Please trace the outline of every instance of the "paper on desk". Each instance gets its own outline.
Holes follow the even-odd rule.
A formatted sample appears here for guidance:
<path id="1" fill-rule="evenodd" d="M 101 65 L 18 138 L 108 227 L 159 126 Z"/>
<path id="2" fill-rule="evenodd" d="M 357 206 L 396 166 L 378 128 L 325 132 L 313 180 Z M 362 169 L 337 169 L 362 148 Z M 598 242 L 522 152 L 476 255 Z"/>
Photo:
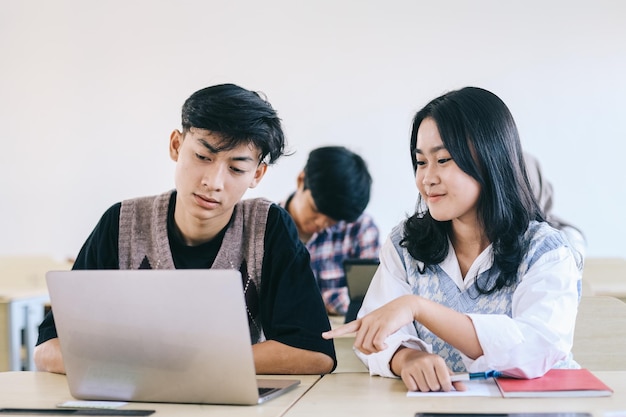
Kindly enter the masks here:
<path id="1" fill-rule="evenodd" d="M 127 402 L 105 401 L 88 401 L 76 400 L 74 401 L 68 401 L 58 404 L 57 403 L 57 407 L 64 408 L 78 408 L 101 409 L 113 409 L 121 407 L 128 404 Z"/>
<path id="2" fill-rule="evenodd" d="M 496 397 L 502 397 L 493 377 L 485 380 L 477 380 L 463 381 L 466 387 L 466 391 L 456 391 L 454 390 L 446 392 L 442 391 L 430 392 L 411 391 L 407 392 L 407 397 L 417 397 L 432 396 L 436 397 L 459 396 L 473 396 Z"/>

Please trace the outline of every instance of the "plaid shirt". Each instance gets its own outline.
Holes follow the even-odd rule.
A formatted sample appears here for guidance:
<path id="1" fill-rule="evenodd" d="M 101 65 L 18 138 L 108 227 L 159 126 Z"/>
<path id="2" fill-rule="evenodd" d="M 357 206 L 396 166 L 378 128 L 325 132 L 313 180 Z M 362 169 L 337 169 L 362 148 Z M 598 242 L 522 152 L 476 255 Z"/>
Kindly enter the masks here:
<path id="1" fill-rule="evenodd" d="M 343 266 L 343 260 L 349 258 L 378 258 L 380 246 L 378 228 L 369 214 L 363 213 L 357 220 L 351 223 L 340 221 L 334 225 L 318 233 L 313 234 L 305 245 L 310 253 L 311 267 L 318 284 L 324 303 L 329 314 L 340 315 L 345 315 L 350 303 Z M 279 203 L 280 207 L 286 208 L 289 201 L 292 196 Z"/>
<path id="2" fill-rule="evenodd" d="M 345 315 L 350 302 L 346 285 L 347 285 L 343 267 L 343 260 L 349 258 L 378 258 L 379 252 L 379 231 L 372 218 L 367 213 L 363 213 L 355 222 L 349 223 L 341 221 L 333 226 L 313 235 L 305 245 L 309 251 L 311 259 L 311 266 L 318 283 L 325 304 L 329 314 Z"/>

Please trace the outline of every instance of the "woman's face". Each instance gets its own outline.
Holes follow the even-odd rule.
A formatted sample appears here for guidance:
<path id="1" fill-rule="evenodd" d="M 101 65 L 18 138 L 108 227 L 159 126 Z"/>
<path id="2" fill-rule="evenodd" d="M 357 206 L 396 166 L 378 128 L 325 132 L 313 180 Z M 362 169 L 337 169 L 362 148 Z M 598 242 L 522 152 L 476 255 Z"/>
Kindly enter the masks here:
<path id="1" fill-rule="evenodd" d="M 479 183 L 469 175 L 462 171 L 451 157 L 442 140 L 436 122 L 431 118 L 427 118 L 422 121 L 418 129 L 416 145 L 416 158 L 417 162 L 416 177 L 416 184 L 422 197 L 426 203 L 432 217 L 439 221 L 467 222 L 475 223 L 477 219 L 477 204 L 481 190 Z"/>

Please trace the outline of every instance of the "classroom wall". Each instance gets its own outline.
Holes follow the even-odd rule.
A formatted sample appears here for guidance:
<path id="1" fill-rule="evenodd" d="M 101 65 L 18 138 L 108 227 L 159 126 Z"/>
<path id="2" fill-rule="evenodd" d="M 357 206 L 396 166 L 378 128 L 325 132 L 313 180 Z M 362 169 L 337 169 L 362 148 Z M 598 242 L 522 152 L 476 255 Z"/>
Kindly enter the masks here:
<path id="1" fill-rule="evenodd" d="M 555 189 L 555 213 L 582 228 L 588 237 L 588 256 L 626 256 L 624 208 L 626 201 L 624 160 L 626 75 L 626 3 L 620 0 L 501 1 L 341 0 L 290 1 L 124 0 L 0 0 L 0 180 L 2 184 L 0 254 L 46 253 L 60 258 L 74 257 L 105 209 L 124 198 L 159 193 L 173 187 L 174 164 L 168 157 L 169 132 L 180 126 L 180 106 L 193 91 L 211 84 L 230 82 L 265 93 L 282 118 L 292 154 L 271 168 L 260 186 L 246 194 L 280 200 L 290 194 L 309 150 L 322 145 L 342 144 L 364 155 L 375 181 L 368 211 L 377 219 L 383 238 L 413 207 L 417 195 L 407 147 L 412 115 L 429 100 L 449 90 L 469 85 L 484 87 L 499 95 L 509 106 L 516 119 L 526 149 L 538 157 Z"/>

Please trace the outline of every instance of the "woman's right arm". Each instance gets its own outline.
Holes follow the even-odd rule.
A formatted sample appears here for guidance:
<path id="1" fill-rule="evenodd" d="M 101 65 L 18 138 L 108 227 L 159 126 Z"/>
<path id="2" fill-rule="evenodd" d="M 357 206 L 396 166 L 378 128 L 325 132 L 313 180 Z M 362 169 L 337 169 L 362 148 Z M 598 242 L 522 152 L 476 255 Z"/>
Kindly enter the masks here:
<path id="1" fill-rule="evenodd" d="M 380 265 L 373 278 L 357 317 L 360 318 L 393 300 L 404 295 L 412 294 L 412 290 L 407 278 L 406 270 L 401 258 L 392 241 L 389 237 L 384 243 L 380 253 Z M 372 375 L 379 375 L 389 377 L 395 377 L 399 374 L 394 373 L 390 366 L 392 358 L 398 349 L 405 345 L 417 350 L 429 351 L 430 347 L 418 338 L 413 322 L 410 322 L 391 335 L 386 340 L 387 349 L 380 352 L 367 355 L 355 349 L 356 354 L 367 367 Z"/>

